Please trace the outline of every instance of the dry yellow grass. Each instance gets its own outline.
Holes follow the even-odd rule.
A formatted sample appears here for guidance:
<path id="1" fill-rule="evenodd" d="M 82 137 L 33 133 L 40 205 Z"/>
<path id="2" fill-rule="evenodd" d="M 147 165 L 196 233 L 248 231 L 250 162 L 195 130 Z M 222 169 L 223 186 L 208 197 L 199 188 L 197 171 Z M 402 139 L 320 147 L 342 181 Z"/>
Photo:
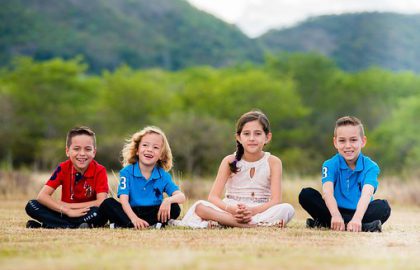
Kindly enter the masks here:
<path id="1" fill-rule="evenodd" d="M 126 229 L 110 229 L 60 230 L 28 229 L 24 228 L 27 217 L 24 211 L 25 201 L 35 196 L 38 189 L 34 188 L 33 194 L 21 194 L 17 196 L 2 196 L 0 207 L 0 269 L 195 269 L 376 269 L 420 269 L 420 207 L 414 194 L 419 194 L 419 183 L 415 181 L 408 183 L 386 182 L 381 184 L 377 197 L 389 199 L 393 208 L 391 218 L 383 227 L 384 233 L 360 233 L 334 232 L 326 230 L 309 230 L 304 226 L 307 215 L 297 203 L 297 195 L 301 188 L 307 186 L 319 187 L 319 180 L 291 180 L 286 177 L 283 186 L 283 200 L 292 203 L 296 210 L 296 216 L 286 229 L 267 228 L 249 229 L 228 229 L 194 230 L 182 228 L 169 228 L 162 230 L 149 230 L 137 231 Z M 190 205 L 198 196 L 204 199 L 212 183 L 196 181 L 193 185 L 185 180 L 182 185 L 186 194 L 191 198 L 186 205 Z M 35 185 L 41 184 L 43 180 Z"/>
<path id="2" fill-rule="evenodd" d="M 149 230 L 137 231 L 126 229 L 106 229 L 62 230 L 28 229 L 23 228 L 27 219 L 24 210 L 25 200 L 7 200 L 0 205 L 0 269 L 188 269 L 363 269 L 419 269 L 420 261 L 420 212 L 418 207 L 394 207 L 390 220 L 385 224 L 383 233 L 342 233 L 323 230 L 311 230 L 304 228 L 305 213 L 296 205 L 297 215 L 286 229 L 267 228 L 249 229 L 228 229 L 194 230 L 179 228 L 169 228 L 162 230 Z"/>

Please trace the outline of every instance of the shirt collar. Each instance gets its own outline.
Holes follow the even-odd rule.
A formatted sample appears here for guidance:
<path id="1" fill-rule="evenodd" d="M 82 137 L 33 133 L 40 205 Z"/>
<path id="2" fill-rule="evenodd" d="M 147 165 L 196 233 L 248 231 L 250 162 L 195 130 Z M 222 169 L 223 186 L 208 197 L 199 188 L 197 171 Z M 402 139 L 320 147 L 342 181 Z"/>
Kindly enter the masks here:
<path id="1" fill-rule="evenodd" d="M 155 166 L 152 171 L 150 178 L 150 180 L 160 179 L 161 175 L 159 171 L 159 167 L 157 166 Z M 140 177 L 145 178 L 142 174 L 139 166 L 139 162 L 137 161 L 134 165 L 133 163 L 134 169 L 134 176 L 136 177 Z"/>
<path id="2" fill-rule="evenodd" d="M 363 155 L 361 151 L 356 162 L 356 165 L 354 171 L 362 171 L 363 169 L 364 168 L 362 158 L 363 160 Z M 344 158 L 339 154 L 338 153 L 339 157 L 340 169 L 346 169 L 351 170 Z"/>
<path id="3" fill-rule="evenodd" d="M 93 178 L 95 173 L 95 170 L 97 162 L 94 160 L 92 160 L 88 166 L 87 170 L 84 172 L 83 177 L 84 178 Z M 71 172 L 76 173 L 77 173 L 77 170 L 75 169 L 73 164 L 69 158 L 67 161 L 69 173 L 70 174 Z"/>

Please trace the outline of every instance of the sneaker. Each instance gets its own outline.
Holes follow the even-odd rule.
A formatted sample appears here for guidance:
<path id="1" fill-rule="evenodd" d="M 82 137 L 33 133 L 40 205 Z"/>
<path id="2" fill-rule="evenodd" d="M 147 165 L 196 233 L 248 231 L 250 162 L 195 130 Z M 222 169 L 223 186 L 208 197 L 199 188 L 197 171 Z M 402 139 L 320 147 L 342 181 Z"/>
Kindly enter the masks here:
<path id="1" fill-rule="evenodd" d="M 42 224 L 34 220 L 28 220 L 26 224 L 26 228 L 41 228 L 42 226 Z"/>
<path id="2" fill-rule="evenodd" d="M 148 227 L 151 229 L 157 229 L 158 230 L 162 228 L 162 223 L 158 223 L 160 222 L 157 223 Z"/>
<path id="3" fill-rule="evenodd" d="M 362 223 L 362 231 L 365 232 L 382 232 L 382 224 L 380 220 L 374 220 L 374 221 L 367 223 Z"/>
<path id="4" fill-rule="evenodd" d="M 80 229 L 88 229 L 92 228 L 90 224 L 86 223 L 82 223 L 77 227 Z"/>
<path id="5" fill-rule="evenodd" d="M 184 226 L 184 225 L 181 220 L 170 219 L 169 221 L 168 219 L 168 224 L 166 225 L 171 226 Z"/>
<path id="6" fill-rule="evenodd" d="M 326 227 L 317 219 L 308 218 L 306 221 L 306 228 L 319 228 Z"/>

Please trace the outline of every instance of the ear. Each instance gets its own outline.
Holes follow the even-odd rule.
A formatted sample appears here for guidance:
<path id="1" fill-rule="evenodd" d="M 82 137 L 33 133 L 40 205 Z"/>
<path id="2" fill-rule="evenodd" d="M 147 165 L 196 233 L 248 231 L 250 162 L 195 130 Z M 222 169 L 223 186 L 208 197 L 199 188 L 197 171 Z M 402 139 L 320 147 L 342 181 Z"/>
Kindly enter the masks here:
<path id="1" fill-rule="evenodd" d="M 363 136 L 362 139 L 362 148 L 366 145 L 367 141 L 367 137 L 365 136 Z"/>
<path id="2" fill-rule="evenodd" d="M 338 150 L 337 139 L 334 135 L 333 139 L 333 143 L 334 147 Z"/>
<path id="3" fill-rule="evenodd" d="M 242 144 L 241 139 L 240 141 L 240 136 L 237 134 L 235 134 L 235 136 L 236 140 Z"/>
<path id="4" fill-rule="evenodd" d="M 267 144 L 271 141 L 272 137 L 272 133 L 270 131 L 266 136 L 266 140 L 265 144 Z"/>
<path id="5" fill-rule="evenodd" d="M 97 156 L 96 155 L 97 149 L 95 147 L 93 150 L 93 157 Z"/>
<path id="6" fill-rule="evenodd" d="M 69 157 L 69 149 L 66 145 L 66 156 Z"/>

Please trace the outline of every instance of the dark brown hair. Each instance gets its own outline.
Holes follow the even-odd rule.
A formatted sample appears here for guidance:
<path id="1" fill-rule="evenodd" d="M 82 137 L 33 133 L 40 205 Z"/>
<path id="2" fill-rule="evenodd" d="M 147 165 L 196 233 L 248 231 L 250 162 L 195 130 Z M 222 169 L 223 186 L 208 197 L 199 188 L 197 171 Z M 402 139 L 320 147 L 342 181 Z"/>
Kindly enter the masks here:
<path id="1" fill-rule="evenodd" d="M 239 119 L 236 124 L 236 135 L 240 135 L 242 131 L 245 124 L 249 122 L 251 122 L 257 120 L 261 125 L 265 134 L 267 135 L 270 131 L 270 124 L 268 119 L 266 115 L 262 112 L 258 110 L 253 110 L 242 115 Z M 237 166 L 237 162 L 241 159 L 244 153 L 244 149 L 241 143 L 237 140 L 236 141 L 236 145 L 237 147 L 235 155 L 235 160 L 229 164 L 230 169 L 232 173 L 236 173 L 240 170 Z"/>
<path id="2" fill-rule="evenodd" d="M 88 127 L 84 126 L 79 126 L 81 127 L 76 127 L 72 129 L 67 133 L 66 142 L 66 146 L 69 148 L 72 142 L 72 138 L 79 135 L 86 135 L 92 137 L 94 146 L 95 149 L 96 147 L 96 137 L 94 132 Z"/>

